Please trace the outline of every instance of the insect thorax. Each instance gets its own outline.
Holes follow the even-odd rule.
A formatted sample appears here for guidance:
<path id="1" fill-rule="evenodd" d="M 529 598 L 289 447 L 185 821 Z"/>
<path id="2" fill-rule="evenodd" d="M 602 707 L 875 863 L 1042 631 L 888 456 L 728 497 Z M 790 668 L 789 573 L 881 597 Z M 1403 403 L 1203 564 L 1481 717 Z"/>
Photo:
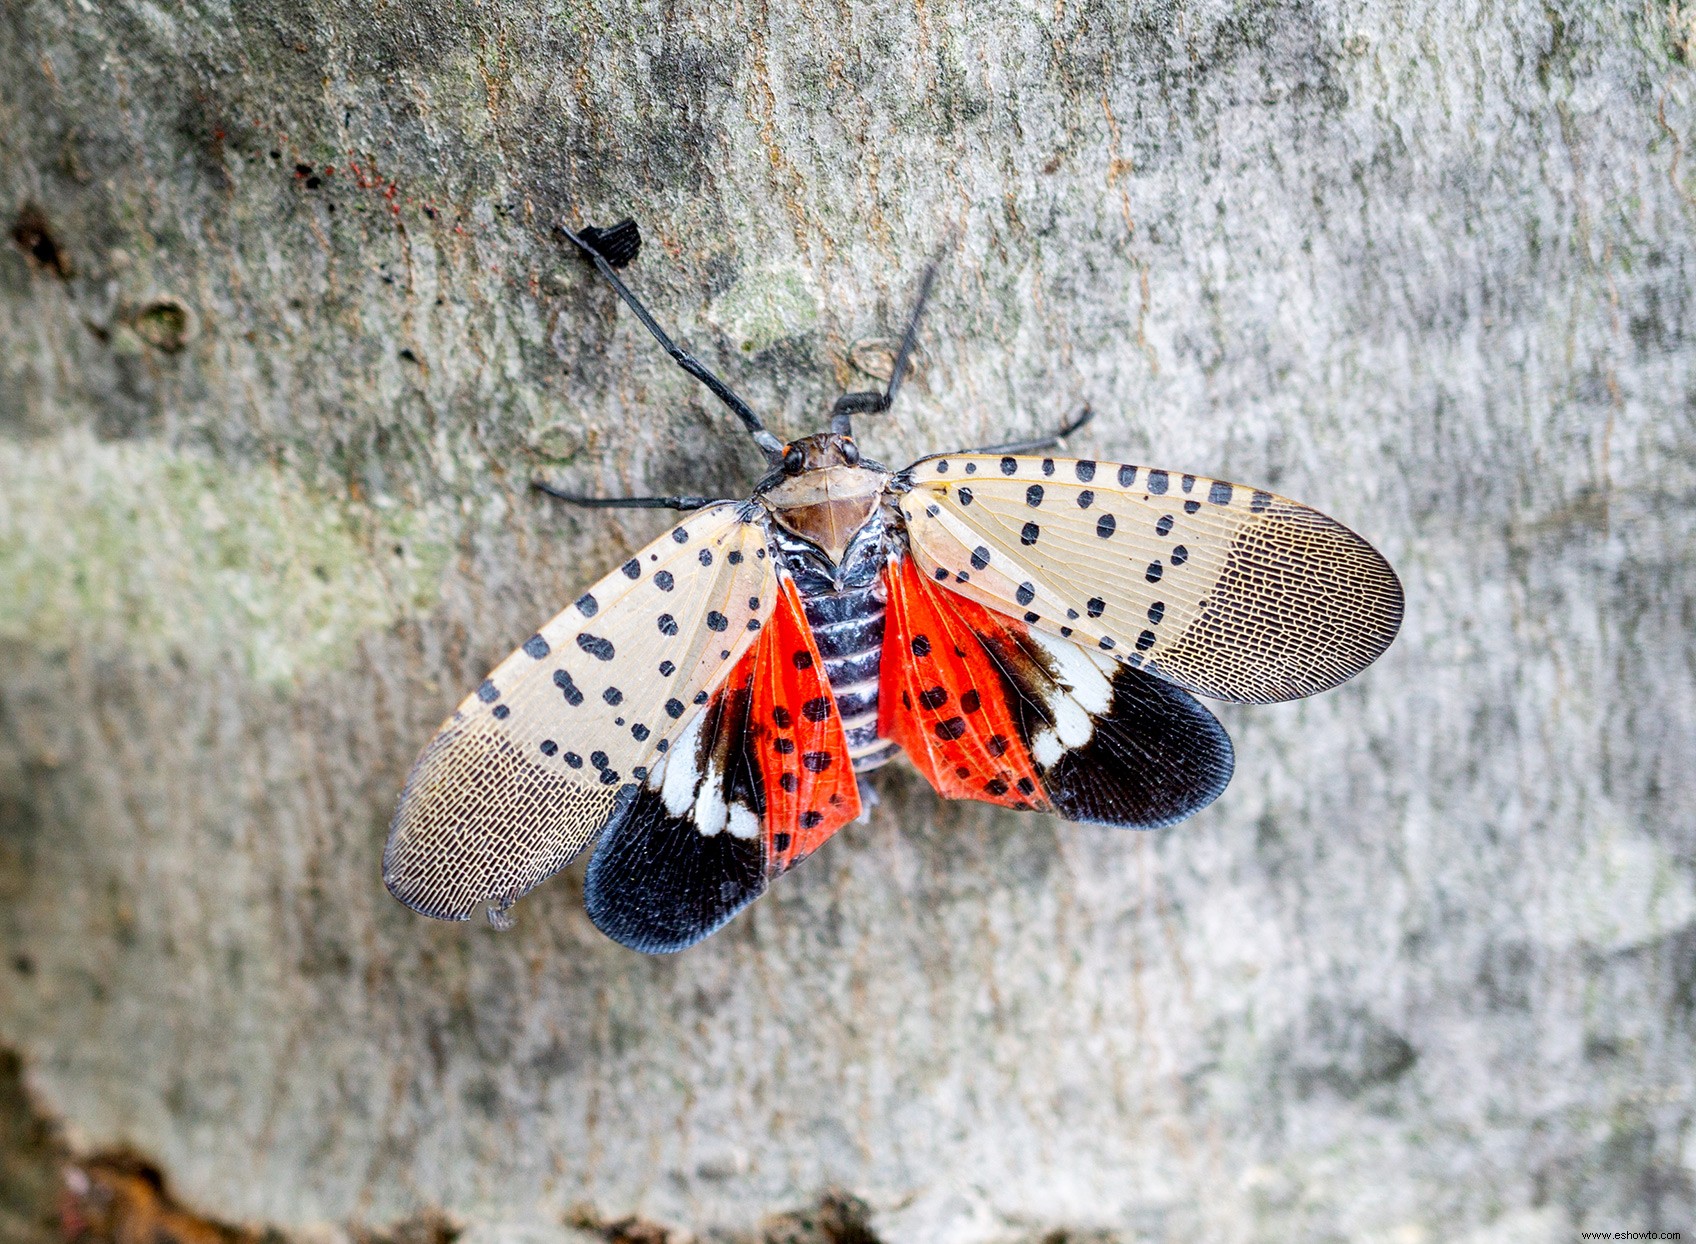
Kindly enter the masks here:
<path id="1" fill-rule="evenodd" d="M 817 547 L 776 522 L 769 523 L 771 548 L 794 581 L 841 714 L 850 756 L 858 773 L 874 769 L 895 755 L 900 748 L 878 735 L 879 688 L 885 620 L 885 570 L 899 540 L 891 508 L 880 503 L 850 540 L 840 561 L 834 562 Z"/>
<path id="2" fill-rule="evenodd" d="M 759 492 L 777 525 L 817 546 L 833 561 L 841 563 L 849 545 L 883 503 L 891 476 L 883 470 L 861 465 L 858 450 L 850 437 L 834 433 L 822 433 L 793 442 L 785 452 L 785 475 Z"/>

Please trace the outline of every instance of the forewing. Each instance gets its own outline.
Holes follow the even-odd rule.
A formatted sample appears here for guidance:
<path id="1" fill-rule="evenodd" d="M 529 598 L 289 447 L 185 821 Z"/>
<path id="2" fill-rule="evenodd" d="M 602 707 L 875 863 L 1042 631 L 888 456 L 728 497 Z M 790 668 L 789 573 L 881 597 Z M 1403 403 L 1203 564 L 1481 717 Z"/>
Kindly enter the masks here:
<path id="1" fill-rule="evenodd" d="M 1318 511 L 1272 494 L 1221 481 L 1126 465 L 1028 456 L 968 455 L 925 459 L 908 470 L 914 484 L 900 501 L 913 555 L 923 571 L 956 592 L 1049 633 L 1110 653 L 1114 659 L 1206 696 L 1246 702 L 1273 702 L 1309 695 L 1339 684 L 1371 663 L 1393 641 L 1403 613 L 1402 587 L 1384 558 L 1361 537 Z"/>
<path id="2" fill-rule="evenodd" d="M 448 719 L 417 759 L 401 796 L 384 853 L 384 881 L 395 897 L 427 916 L 465 920 L 486 902 L 499 910 L 567 864 L 616 814 L 628 809 L 643 781 L 756 638 L 774 607 L 776 583 L 763 525 L 741 504 L 725 503 L 693 514 L 596 584 L 499 665 Z"/>
<path id="3" fill-rule="evenodd" d="M 649 954 L 681 950 L 714 932 L 763 892 L 771 879 L 797 864 L 861 811 L 844 732 L 819 652 L 792 582 L 779 586 L 776 608 L 760 639 L 635 793 L 629 814 L 616 819 L 595 849 L 585 881 L 585 905 L 594 924 L 615 941 Z"/>
<path id="4" fill-rule="evenodd" d="M 1233 750 L 1224 729 L 1194 697 L 1094 651 L 1038 631 L 948 590 L 905 559 L 890 570 L 889 626 L 883 653 L 884 731 L 901 743 L 916 766 L 943 795 L 1056 811 L 1074 821 L 1132 828 L 1162 827 L 1193 815 L 1223 792 L 1233 770 Z"/>

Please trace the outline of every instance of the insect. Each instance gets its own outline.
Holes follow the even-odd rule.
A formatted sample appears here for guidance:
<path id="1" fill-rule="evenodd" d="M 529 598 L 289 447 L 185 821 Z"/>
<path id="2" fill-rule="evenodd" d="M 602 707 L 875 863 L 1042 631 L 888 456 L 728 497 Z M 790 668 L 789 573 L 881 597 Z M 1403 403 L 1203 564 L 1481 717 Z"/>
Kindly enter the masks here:
<path id="1" fill-rule="evenodd" d="M 838 397 L 826 431 L 783 444 L 718 376 L 672 342 L 615 272 L 636 256 L 641 236 L 628 220 L 607 230 L 559 231 L 585 255 L 666 351 L 738 416 L 766 457 L 768 472 L 746 501 L 693 497 L 589 498 L 539 486 L 576 505 L 673 508 L 689 515 L 601 579 L 506 658 L 453 713 L 418 757 L 400 798 L 384 853 L 384 882 L 399 901 L 430 917 L 510 923 L 511 904 L 595 842 L 584 885 L 587 914 L 608 937 L 645 953 L 677 951 L 711 934 L 863 811 L 863 776 L 903 753 L 940 793 L 1111 826 L 1153 828 L 1183 820 L 1217 798 L 1233 773 L 1232 743 L 1196 696 L 1259 704 L 1307 696 L 1342 683 L 1381 655 L 1398 631 L 1404 599 L 1395 572 L 1368 542 L 1322 513 L 1265 491 L 1196 475 L 1043 453 L 1089 416 L 1042 440 L 930 455 L 897 472 L 862 457 L 852 433 L 853 416 L 887 410 L 896 400 L 936 269 L 928 268 L 885 390 Z"/>

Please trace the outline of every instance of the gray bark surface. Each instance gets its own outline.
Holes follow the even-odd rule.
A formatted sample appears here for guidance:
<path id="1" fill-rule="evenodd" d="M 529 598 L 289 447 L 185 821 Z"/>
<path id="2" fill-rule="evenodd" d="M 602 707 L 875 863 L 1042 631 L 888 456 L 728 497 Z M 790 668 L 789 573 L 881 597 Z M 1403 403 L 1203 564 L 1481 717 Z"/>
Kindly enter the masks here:
<path id="1" fill-rule="evenodd" d="M 687 1230 L 748 1232 L 837 1188 L 863 1200 L 881 1240 L 973 1244 L 1065 1234 L 1127 1240 L 1544 1241 L 1585 1228 L 1696 1230 L 1696 336 L 1696 16 L 1679 2 L 1323 2 L 584 4 L 14 0 L 0 17 L 0 333 L 0 1026 L 36 1102 L 80 1151 L 122 1146 L 159 1164 L 185 1202 L 224 1220 L 331 1234 L 437 1210 L 496 1238 L 633 1213 Z M 382 892 L 377 859 L 396 792 L 417 748 L 485 669 L 664 525 L 661 516 L 566 512 L 528 489 L 533 473 L 590 491 L 747 493 L 760 464 L 749 442 L 548 235 L 553 219 L 602 224 L 632 214 L 648 238 L 630 281 L 783 435 L 814 431 L 834 394 L 875 378 L 928 255 L 949 245 L 915 376 L 892 415 L 861 420 L 867 451 L 885 462 L 1045 429 L 1088 401 L 1100 416 L 1073 449 L 1276 488 L 1372 538 L 1404 576 L 1409 617 L 1387 657 L 1344 689 L 1285 707 L 1219 710 L 1239 749 L 1236 781 L 1212 810 L 1173 830 L 1139 836 L 938 801 L 910 770 L 881 777 L 883 802 L 722 933 L 679 957 L 648 960 L 603 940 L 580 910 L 581 864 L 519 904 L 514 933 L 420 920 Z"/>

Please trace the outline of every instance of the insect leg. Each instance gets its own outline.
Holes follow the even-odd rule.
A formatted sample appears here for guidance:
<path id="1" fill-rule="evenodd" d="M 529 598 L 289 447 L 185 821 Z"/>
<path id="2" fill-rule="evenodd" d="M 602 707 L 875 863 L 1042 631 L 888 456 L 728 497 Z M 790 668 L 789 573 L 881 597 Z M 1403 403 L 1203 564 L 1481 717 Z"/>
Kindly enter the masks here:
<path id="1" fill-rule="evenodd" d="M 845 394 L 837 399 L 832 408 L 831 432 L 842 435 L 851 435 L 851 418 L 854 413 L 881 413 L 891 407 L 904 377 L 916 340 L 920 322 L 938 270 L 938 261 L 933 259 L 927 266 L 922 278 L 919 293 L 910 316 L 896 357 L 887 388 L 883 393 L 867 392 Z"/>
<path id="2" fill-rule="evenodd" d="M 742 421 L 773 465 L 781 461 L 784 447 L 742 399 L 700 361 L 673 342 L 643 305 L 622 281 L 607 258 L 587 239 L 561 225 L 555 225 L 556 231 L 577 246 L 592 262 L 645 327 L 680 367 L 701 382 Z"/>
<path id="3" fill-rule="evenodd" d="M 663 496 L 608 498 L 591 497 L 563 491 L 541 480 L 533 480 L 531 485 L 539 491 L 564 502 L 586 508 L 663 508 L 681 510 L 694 510 L 713 504 L 721 499 L 695 496 Z"/>
<path id="4" fill-rule="evenodd" d="M 950 451 L 957 453 L 1023 453 L 1051 447 L 1089 423 L 1094 417 L 1094 411 L 1086 404 L 1073 420 L 1051 434 L 1035 439 L 969 449 Z"/>

